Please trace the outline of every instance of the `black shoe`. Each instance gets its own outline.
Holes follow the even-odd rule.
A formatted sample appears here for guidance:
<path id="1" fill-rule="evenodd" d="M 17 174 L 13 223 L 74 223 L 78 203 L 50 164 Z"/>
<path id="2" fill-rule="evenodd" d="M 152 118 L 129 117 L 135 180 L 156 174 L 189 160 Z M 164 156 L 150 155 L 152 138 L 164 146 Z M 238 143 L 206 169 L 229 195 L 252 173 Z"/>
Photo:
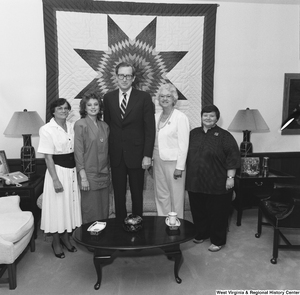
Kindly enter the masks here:
<path id="1" fill-rule="evenodd" d="M 71 249 L 70 249 L 66 246 L 62 239 L 60 239 L 61 245 L 66 248 L 69 252 L 77 252 L 77 248 L 74 246 L 73 245 Z"/>
<path id="2" fill-rule="evenodd" d="M 58 253 L 60 254 L 56 254 L 54 249 L 53 244 L 51 245 L 55 256 L 58 258 L 62 259 L 66 257 L 65 256 L 64 252 Z"/>
<path id="3" fill-rule="evenodd" d="M 203 238 L 203 235 L 197 234 L 195 238 L 193 240 L 194 243 L 198 244 L 202 243 L 207 239 L 209 238 L 207 237 Z"/>
<path id="4" fill-rule="evenodd" d="M 199 244 L 204 242 L 204 239 L 200 239 L 194 238 L 193 241 L 194 243 Z"/>

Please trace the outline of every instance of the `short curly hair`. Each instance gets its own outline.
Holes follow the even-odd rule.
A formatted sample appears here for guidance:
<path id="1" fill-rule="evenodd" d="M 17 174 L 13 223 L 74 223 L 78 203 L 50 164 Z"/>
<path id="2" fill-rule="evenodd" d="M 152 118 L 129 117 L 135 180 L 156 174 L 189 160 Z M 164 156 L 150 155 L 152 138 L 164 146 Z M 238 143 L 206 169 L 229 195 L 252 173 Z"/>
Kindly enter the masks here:
<path id="1" fill-rule="evenodd" d="M 157 98 L 158 100 L 161 93 L 163 89 L 167 90 L 171 93 L 173 100 L 173 104 L 175 105 L 177 103 L 178 99 L 178 93 L 176 88 L 173 84 L 169 83 L 166 83 L 161 85 L 158 91 Z"/>
<path id="2" fill-rule="evenodd" d="M 51 103 L 50 108 L 50 112 L 53 118 L 54 116 L 55 108 L 59 106 L 64 105 L 66 102 L 67 104 L 69 112 L 71 110 L 71 106 L 69 102 L 64 98 L 59 98 L 57 99 Z"/>

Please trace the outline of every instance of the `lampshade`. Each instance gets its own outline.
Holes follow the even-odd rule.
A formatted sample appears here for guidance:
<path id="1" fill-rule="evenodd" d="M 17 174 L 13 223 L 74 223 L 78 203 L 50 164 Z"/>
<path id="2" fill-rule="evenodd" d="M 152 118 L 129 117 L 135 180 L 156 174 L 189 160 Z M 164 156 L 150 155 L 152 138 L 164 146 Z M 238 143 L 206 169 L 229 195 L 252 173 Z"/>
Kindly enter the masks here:
<path id="1" fill-rule="evenodd" d="M 25 108 L 23 112 L 15 112 L 12 117 L 7 127 L 4 132 L 5 135 L 14 136 L 23 136 L 23 146 L 21 149 L 21 162 L 22 172 L 30 178 L 35 172 L 35 151 L 31 144 L 31 135 L 38 135 L 40 127 L 44 125 L 43 121 L 36 111 L 27 111 Z"/>
<path id="2" fill-rule="evenodd" d="M 231 123 L 228 128 L 229 131 L 242 131 L 246 130 L 251 131 L 269 131 L 269 128 L 260 113 L 259 110 L 255 109 L 251 109 L 247 108 L 246 110 L 239 110 Z"/>
<path id="3" fill-rule="evenodd" d="M 27 111 L 26 109 L 22 112 L 15 112 L 12 117 L 9 123 L 4 132 L 4 135 L 8 135 L 19 136 L 26 134 L 38 135 L 39 131 L 39 128 L 44 125 L 44 122 L 36 111 Z"/>
<path id="4" fill-rule="evenodd" d="M 253 153 L 253 147 L 250 141 L 250 135 L 251 131 L 260 132 L 269 131 L 269 128 L 260 113 L 257 109 L 251 109 L 247 108 L 246 110 L 239 110 L 231 123 L 228 128 L 229 131 L 234 131 L 243 132 L 243 140 L 240 146 L 240 150 L 242 155 L 244 156 L 249 153 Z"/>

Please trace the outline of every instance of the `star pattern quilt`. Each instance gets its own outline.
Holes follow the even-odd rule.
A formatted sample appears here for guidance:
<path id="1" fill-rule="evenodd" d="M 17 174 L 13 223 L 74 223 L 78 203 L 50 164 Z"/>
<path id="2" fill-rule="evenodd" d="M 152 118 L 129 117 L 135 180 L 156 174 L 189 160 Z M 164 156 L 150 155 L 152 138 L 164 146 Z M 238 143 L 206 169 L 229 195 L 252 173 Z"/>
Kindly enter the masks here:
<path id="1" fill-rule="evenodd" d="M 46 53 L 47 79 L 47 122 L 51 117 L 48 107 L 51 102 L 59 97 L 67 98 L 73 108 L 68 120 L 75 121 L 79 118 L 79 102 L 83 95 L 93 91 L 102 95 L 117 88 L 114 71 L 116 65 L 122 61 L 132 62 L 136 69 L 136 78 L 133 86 L 150 93 L 158 109 L 160 108 L 156 100 L 159 87 L 164 83 L 172 83 L 177 89 L 179 97 L 176 107 L 188 115 L 192 128 L 200 125 L 200 112 L 203 105 L 213 103 L 213 84 L 216 10 L 218 5 L 198 4 L 153 4 L 83 0 L 43 0 Z"/>

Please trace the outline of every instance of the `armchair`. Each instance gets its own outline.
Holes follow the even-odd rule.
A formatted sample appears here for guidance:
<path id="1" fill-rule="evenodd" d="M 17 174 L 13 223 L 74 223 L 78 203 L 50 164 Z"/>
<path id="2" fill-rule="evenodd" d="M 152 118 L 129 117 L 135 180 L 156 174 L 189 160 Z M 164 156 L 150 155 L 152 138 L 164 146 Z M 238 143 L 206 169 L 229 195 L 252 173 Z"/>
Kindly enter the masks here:
<path id="1" fill-rule="evenodd" d="M 300 229 L 300 185 L 284 183 L 286 184 L 274 183 L 274 189 L 271 195 L 261 200 L 259 204 L 257 229 L 256 238 L 260 238 L 262 231 L 262 225 L 270 225 L 274 228 L 273 241 L 273 258 L 270 260 L 272 264 L 277 264 L 278 250 L 281 249 L 285 250 L 287 249 L 300 250 L 300 245 L 292 244 L 287 238 L 283 231 L 287 229 Z M 285 244 L 280 244 L 281 238 Z M 267 222 L 263 222 L 263 216 Z"/>
<path id="2" fill-rule="evenodd" d="M 29 244 L 31 252 L 35 252 L 35 242 L 33 234 L 34 228 L 34 219 L 32 213 L 28 211 L 22 211 L 19 206 L 20 198 L 17 194 L 12 196 L 0 197 L 0 279 L 7 269 L 8 271 L 8 279 L 2 279 L 5 283 L 9 282 L 9 289 L 14 289 L 17 287 L 16 274 L 16 260 L 24 251 Z"/>

